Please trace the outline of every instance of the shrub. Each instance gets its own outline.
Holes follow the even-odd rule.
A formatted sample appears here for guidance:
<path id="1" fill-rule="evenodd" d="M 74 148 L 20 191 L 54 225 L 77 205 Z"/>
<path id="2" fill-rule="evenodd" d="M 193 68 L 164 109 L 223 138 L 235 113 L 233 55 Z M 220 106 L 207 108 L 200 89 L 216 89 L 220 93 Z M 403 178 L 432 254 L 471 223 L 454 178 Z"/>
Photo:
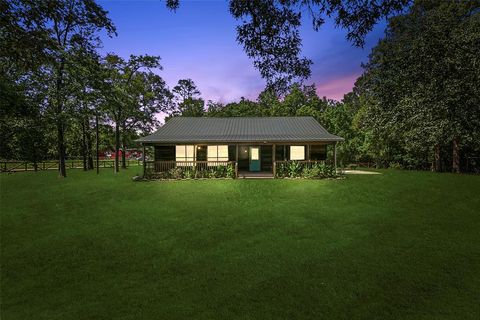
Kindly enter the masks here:
<path id="1" fill-rule="evenodd" d="M 389 168 L 396 169 L 403 169 L 403 167 L 400 163 L 396 162 L 390 162 L 389 164 Z"/>
<path id="2" fill-rule="evenodd" d="M 282 163 L 276 167 L 276 178 L 285 178 L 287 176 L 288 172 L 288 166 L 286 164 Z"/>
<path id="3" fill-rule="evenodd" d="M 321 172 L 317 165 L 313 165 L 311 168 L 305 167 L 302 172 L 302 177 L 308 179 L 316 179 L 320 177 L 321 176 Z"/>
<path id="4" fill-rule="evenodd" d="M 291 178 L 293 178 L 301 176 L 302 169 L 302 165 L 298 162 L 297 161 L 293 161 L 289 163 L 288 168 L 288 176 Z"/>
<path id="5" fill-rule="evenodd" d="M 207 177 L 210 178 L 216 178 L 216 169 L 212 168 L 208 170 L 208 172 Z"/>
<path id="6" fill-rule="evenodd" d="M 176 168 L 173 168 L 168 171 L 168 175 L 170 179 L 182 179 L 183 177 L 183 172 L 182 168 L 178 167 L 174 167 Z"/>
<path id="7" fill-rule="evenodd" d="M 196 169 L 194 168 L 189 169 L 191 170 L 185 170 L 183 173 L 183 178 L 188 179 L 195 179 L 196 177 Z"/>
<path id="8" fill-rule="evenodd" d="M 198 170 L 200 171 L 196 171 L 196 178 L 207 178 L 208 176 L 208 171 L 206 170 Z"/>
<path id="9" fill-rule="evenodd" d="M 333 178 L 337 176 L 337 174 L 335 171 L 335 167 L 326 164 L 322 162 L 323 163 L 314 163 L 310 168 L 306 166 L 302 169 L 301 176 L 306 179 L 316 179 Z"/>
<path id="10" fill-rule="evenodd" d="M 229 163 L 226 169 L 226 177 L 229 178 L 234 179 L 235 177 L 235 169 L 234 165 L 230 164 Z"/>

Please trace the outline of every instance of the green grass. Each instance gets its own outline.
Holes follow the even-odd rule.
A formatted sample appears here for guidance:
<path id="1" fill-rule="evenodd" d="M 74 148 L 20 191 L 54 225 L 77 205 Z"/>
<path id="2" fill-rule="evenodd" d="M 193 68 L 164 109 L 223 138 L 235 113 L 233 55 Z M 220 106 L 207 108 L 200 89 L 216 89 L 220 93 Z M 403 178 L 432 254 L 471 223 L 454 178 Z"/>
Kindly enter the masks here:
<path id="1" fill-rule="evenodd" d="M 130 178 L 140 169 L 132 168 L 118 176 L 105 169 L 98 177 L 94 172 L 68 171 L 68 179 L 59 179 L 54 172 L 4 174 L 0 175 L 1 189 L 1 319 L 339 319 L 480 319 L 480 177 L 422 172 L 384 171 L 382 175 L 355 175 L 343 180 L 308 181 L 296 180 L 242 180 L 147 182 L 132 182 Z"/>

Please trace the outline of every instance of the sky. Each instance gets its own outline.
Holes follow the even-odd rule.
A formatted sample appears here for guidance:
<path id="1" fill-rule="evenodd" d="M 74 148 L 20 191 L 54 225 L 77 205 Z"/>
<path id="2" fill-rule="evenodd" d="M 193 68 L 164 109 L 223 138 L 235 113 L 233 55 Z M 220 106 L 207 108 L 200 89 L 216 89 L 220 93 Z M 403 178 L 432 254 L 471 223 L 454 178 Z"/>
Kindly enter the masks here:
<path id="1" fill-rule="evenodd" d="M 181 79 L 192 78 L 197 85 L 205 102 L 211 100 L 224 103 L 237 101 L 242 97 L 255 100 L 265 86 L 265 82 L 244 52 L 242 46 L 236 42 L 236 27 L 239 23 L 228 13 L 228 0 L 181 0 L 179 9 L 175 12 L 168 10 L 162 0 L 102 0 L 98 2 L 109 14 L 117 29 L 118 36 L 111 38 L 102 34 L 103 53 L 113 52 L 125 58 L 132 54 L 160 55 L 163 68 L 159 73 L 171 88 Z M 361 73 L 361 63 L 366 62 L 371 49 L 383 35 L 385 24 L 381 22 L 367 37 L 364 49 L 354 47 L 345 39 L 346 31 L 335 27 L 331 20 L 327 20 L 318 32 L 313 31 L 310 20 L 305 14 L 301 31 L 303 42 L 302 54 L 313 61 L 311 77 L 304 84 L 315 84 L 319 96 L 337 100 L 341 100 L 344 94 L 351 90 L 355 81 Z"/>

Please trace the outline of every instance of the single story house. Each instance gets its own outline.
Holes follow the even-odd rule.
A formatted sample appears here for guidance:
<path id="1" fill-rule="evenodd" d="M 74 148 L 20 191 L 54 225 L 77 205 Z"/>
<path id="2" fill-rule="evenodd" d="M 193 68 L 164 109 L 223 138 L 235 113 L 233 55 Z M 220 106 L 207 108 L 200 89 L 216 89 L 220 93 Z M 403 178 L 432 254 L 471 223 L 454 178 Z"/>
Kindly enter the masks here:
<path id="1" fill-rule="evenodd" d="M 329 159 L 336 167 L 336 143 L 344 139 L 330 133 L 312 117 L 233 117 L 225 118 L 203 117 L 175 117 L 168 121 L 154 133 L 138 140 L 144 147 L 154 147 L 154 161 L 144 161 L 144 169 L 149 168 L 157 172 L 166 171 L 179 166 L 186 167 L 207 168 L 211 166 L 231 164 L 235 165 L 235 172 L 262 172 L 275 175 L 275 169 L 279 162 L 297 161 L 302 162 L 327 161 L 327 146 L 332 145 L 334 149 L 334 159 Z"/>

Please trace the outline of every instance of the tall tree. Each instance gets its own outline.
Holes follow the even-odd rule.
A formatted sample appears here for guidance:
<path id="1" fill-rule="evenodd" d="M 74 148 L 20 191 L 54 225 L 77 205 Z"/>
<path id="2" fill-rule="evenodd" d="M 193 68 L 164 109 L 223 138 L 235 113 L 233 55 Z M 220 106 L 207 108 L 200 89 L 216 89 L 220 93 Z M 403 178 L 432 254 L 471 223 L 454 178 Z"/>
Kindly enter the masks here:
<path id="1" fill-rule="evenodd" d="M 359 83 L 369 102 L 365 115 L 365 122 L 379 139 L 390 146 L 397 145 L 409 156 L 405 158 L 419 158 L 418 152 L 425 153 L 427 149 L 434 153 L 433 168 L 437 171 L 441 170 L 442 148 L 451 148 L 452 171 L 459 172 L 461 142 L 466 141 L 473 143 L 480 130 L 480 97 L 479 92 L 480 74 L 477 67 L 480 63 L 480 7 L 478 1 L 448 1 L 418 0 L 408 13 L 390 19 L 386 37 L 373 50 L 363 76 Z"/>
<path id="2" fill-rule="evenodd" d="M 168 89 L 164 80 L 158 75 L 152 72 L 138 72 L 132 79 L 132 84 L 129 90 L 131 104 L 127 106 L 124 120 L 122 124 L 122 167 L 126 169 L 126 147 L 129 142 L 128 137 L 137 137 L 139 133 L 145 135 L 150 133 L 160 124 L 156 114 L 163 112 L 168 112 L 172 107 L 172 94 Z"/>
<path id="3" fill-rule="evenodd" d="M 57 129 L 57 147 L 59 162 L 59 172 L 61 176 L 66 177 L 65 158 L 65 130 L 67 115 L 65 111 L 65 98 L 69 93 L 67 80 L 69 76 L 66 71 L 67 64 L 74 64 L 75 60 L 71 59 L 73 51 L 80 48 L 88 51 L 92 51 L 99 46 L 100 42 L 98 35 L 99 31 L 106 30 L 109 35 L 115 34 L 115 28 L 104 10 L 93 0 L 58 0 L 40 1 L 14 0 L 8 3 L 6 16 L 15 24 L 11 29 L 21 30 L 20 34 L 28 36 L 36 34 L 40 35 L 42 49 L 34 52 L 41 52 L 48 62 L 47 68 L 49 77 L 47 81 L 51 82 L 51 90 L 47 97 Z"/>
<path id="4" fill-rule="evenodd" d="M 137 56 L 131 55 L 128 61 L 114 54 L 108 54 L 105 58 L 103 63 L 106 81 L 109 85 L 109 90 L 106 94 L 105 105 L 105 109 L 108 114 L 115 125 L 115 172 L 119 172 L 119 154 L 121 143 L 121 134 L 122 126 L 125 130 L 125 125 L 127 120 L 138 108 L 137 82 L 135 81 L 140 73 L 154 69 L 162 69 L 160 62 L 160 57 L 144 55 Z M 125 166 L 125 161 L 122 161 L 122 166 Z"/>
<path id="5" fill-rule="evenodd" d="M 175 95 L 177 99 L 180 103 L 184 101 L 189 98 L 194 98 L 198 97 L 201 93 L 192 79 L 180 79 L 177 84 L 172 90 L 172 91 Z"/>

